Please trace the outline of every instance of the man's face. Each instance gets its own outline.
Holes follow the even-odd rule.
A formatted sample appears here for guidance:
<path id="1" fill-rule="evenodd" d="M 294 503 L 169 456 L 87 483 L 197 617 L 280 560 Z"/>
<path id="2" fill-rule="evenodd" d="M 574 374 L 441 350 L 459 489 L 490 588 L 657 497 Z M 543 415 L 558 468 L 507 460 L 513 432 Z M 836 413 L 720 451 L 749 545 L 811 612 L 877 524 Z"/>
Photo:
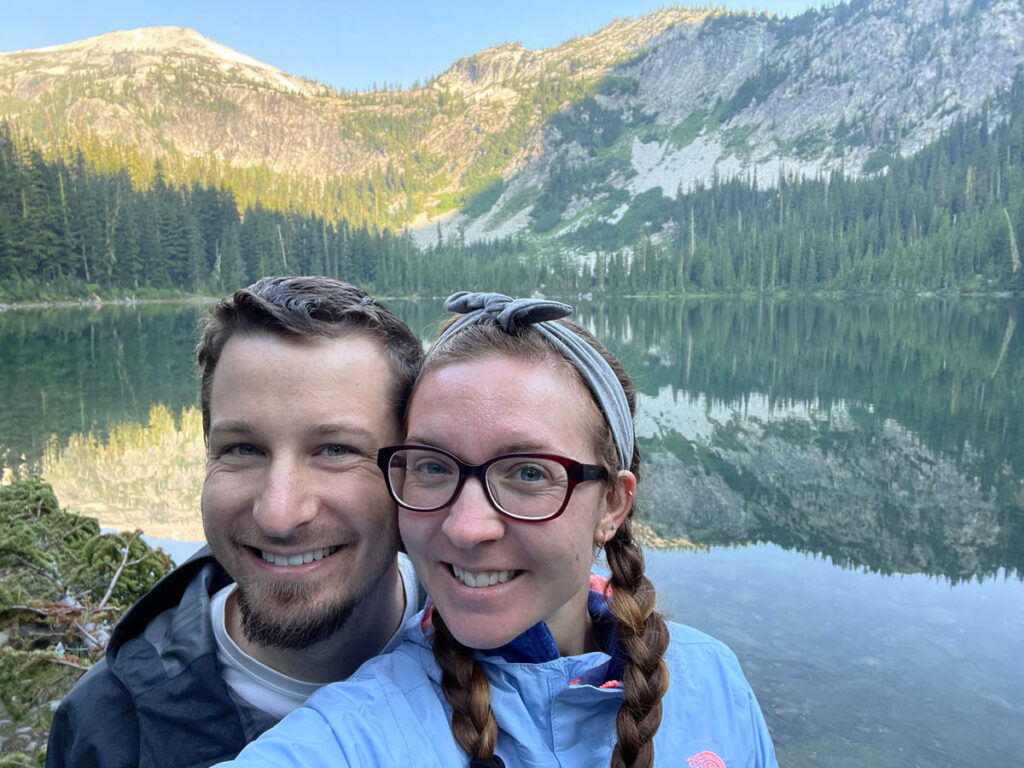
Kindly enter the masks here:
<path id="1" fill-rule="evenodd" d="M 329 636 L 379 583 L 389 568 L 395 568 L 398 539 L 395 509 L 374 459 L 379 447 L 398 441 L 398 427 L 388 397 L 393 379 L 381 346 L 371 338 L 356 331 L 340 338 L 291 340 L 269 335 L 235 335 L 226 343 L 214 373 L 211 387 L 208 462 L 202 498 L 204 530 L 212 551 L 236 582 L 247 639 L 262 645 L 299 648 Z"/>

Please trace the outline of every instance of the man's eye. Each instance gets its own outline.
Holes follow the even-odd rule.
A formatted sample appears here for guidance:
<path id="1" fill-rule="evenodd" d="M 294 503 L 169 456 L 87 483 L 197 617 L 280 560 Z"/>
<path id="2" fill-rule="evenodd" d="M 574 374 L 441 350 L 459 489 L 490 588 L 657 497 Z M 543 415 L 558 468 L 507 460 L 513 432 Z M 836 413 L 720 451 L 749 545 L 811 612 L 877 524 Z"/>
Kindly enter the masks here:
<path id="1" fill-rule="evenodd" d="M 225 455 L 244 456 L 254 456 L 262 454 L 262 450 L 253 444 L 243 443 L 227 446 L 221 453 Z"/>
<path id="2" fill-rule="evenodd" d="M 321 451 L 323 455 L 330 457 L 343 457 L 348 455 L 353 452 L 348 446 L 337 444 L 331 444 L 323 447 Z"/>

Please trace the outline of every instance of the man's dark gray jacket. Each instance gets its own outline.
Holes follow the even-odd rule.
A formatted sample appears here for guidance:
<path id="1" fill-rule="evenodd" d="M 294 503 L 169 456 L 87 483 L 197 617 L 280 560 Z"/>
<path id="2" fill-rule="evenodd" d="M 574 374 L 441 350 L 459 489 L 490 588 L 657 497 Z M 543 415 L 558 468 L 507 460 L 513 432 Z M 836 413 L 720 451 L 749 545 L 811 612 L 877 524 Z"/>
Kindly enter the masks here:
<path id="1" fill-rule="evenodd" d="M 217 668 L 217 650 L 210 618 L 210 597 L 231 579 L 205 548 L 154 586 L 123 618 L 114 631 L 105 658 L 87 672 L 58 707 L 51 730 L 46 761 L 46 768 L 200 768 L 230 759 L 273 722 L 235 704 Z"/>

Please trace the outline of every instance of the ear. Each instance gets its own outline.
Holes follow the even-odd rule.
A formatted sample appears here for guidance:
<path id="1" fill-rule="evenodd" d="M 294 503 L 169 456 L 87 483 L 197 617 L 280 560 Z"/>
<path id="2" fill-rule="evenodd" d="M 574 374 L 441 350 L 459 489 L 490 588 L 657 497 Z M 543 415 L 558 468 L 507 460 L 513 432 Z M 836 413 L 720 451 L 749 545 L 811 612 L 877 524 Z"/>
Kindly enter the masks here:
<path id="1" fill-rule="evenodd" d="M 605 496 L 603 513 L 594 529 L 594 543 L 599 546 L 603 545 L 613 537 L 616 531 L 631 511 L 637 483 L 635 475 L 631 471 L 623 470 L 618 472 L 616 487 Z"/>

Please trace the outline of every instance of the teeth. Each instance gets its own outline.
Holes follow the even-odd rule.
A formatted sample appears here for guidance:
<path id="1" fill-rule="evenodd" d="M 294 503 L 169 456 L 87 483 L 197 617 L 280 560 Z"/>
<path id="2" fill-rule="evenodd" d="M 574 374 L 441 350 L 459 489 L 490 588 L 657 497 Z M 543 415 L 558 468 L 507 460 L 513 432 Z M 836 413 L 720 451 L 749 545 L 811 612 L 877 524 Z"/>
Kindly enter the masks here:
<path id="1" fill-rule="evenodd" d="M 516 574 L 515 570 L 486 571 L 475 573 L 464 569 L 452 563 L 451 568 L 454 576 L 468 586 L 475 588 L 492 586 L 499 583 L 504 583 L 510 580 Z"/>
<path id="2" fill-rule="evenodd" d="M 332 546 L 299 554 L 289 555 L 281 555 L 265 550 L 260 550 L 261 557 L 267 562 L 279 566 L 294 566 L 319 560 L 332 554 L 339 548 L 336 546 Z"/>

